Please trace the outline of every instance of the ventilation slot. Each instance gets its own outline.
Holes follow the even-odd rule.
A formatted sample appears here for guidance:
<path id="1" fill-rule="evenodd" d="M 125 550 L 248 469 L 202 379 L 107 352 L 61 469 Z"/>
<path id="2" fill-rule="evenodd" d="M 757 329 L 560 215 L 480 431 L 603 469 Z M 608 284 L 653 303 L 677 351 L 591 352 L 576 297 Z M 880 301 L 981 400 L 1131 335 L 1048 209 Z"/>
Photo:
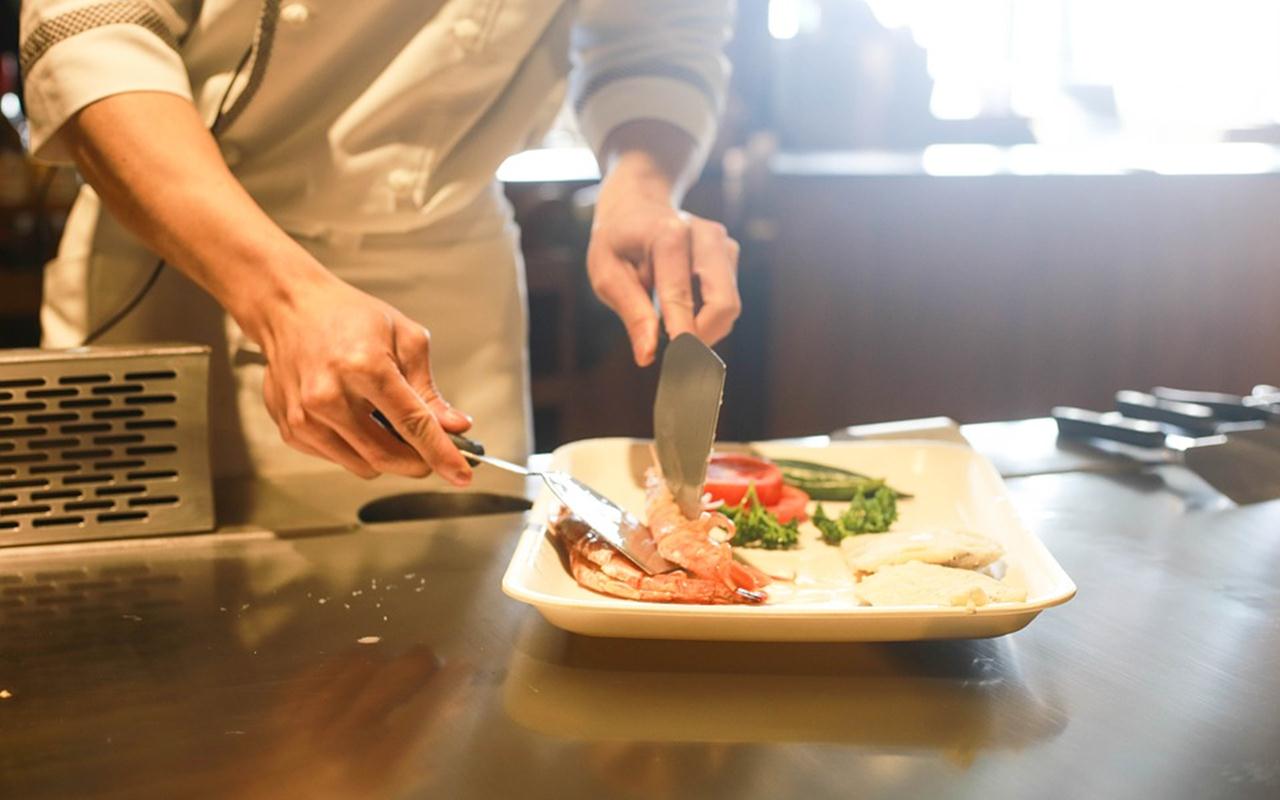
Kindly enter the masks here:
<path id="1" fill-rule="evenodd" d="M 165 394 L 161 395 L 144 395 L 125 397 L 125 404 L 138 405 L 148 405 L 171 404 L 176 402 L 176 397 L 171 394 Z"/>
<path id="2" fill-rule="evenodd" d="M 49 413 L 32 414 L 28 417 L 28 421 L 32 423 L 49 423 L 72 422 L 80 420 L 79 414 L 67 412 L 55 412 Z"/>
<path id="3" fill-rule="evenodd" d="M 172 453 L 176 451 L 176 446 L 168 444 L 162 445 L 153 445 L 129 447 L 125 450 L 126 454 L 131 455 L 151 455 Z"/>
<path id="4" fill-rule="evenodd" d="M 108 483 L 113 480 L 113 476 L 107 473 L 100 473 L 96 474 L 69 476 L 63 478 L 63 484 L 68 486 L 73 485 L 78 485 L 104 483 Z"/>
<path id="5" fill-rule="evenodd" d="M 71 388 L 59 388 L 55 389 L 47 389 L 31 390 L 26 393 L 26 397 L 30 399 L 41 398 L 52 398 L 73 397 L 78 394 L 78 390 Z"/>
<path id="6" fill-rule="evenodd" d="M 83 398 L 79 399 L 65 400 L 59 403 L 60 408 L 97 408 L 110 406 L 112 401 L 108 398 Z"/>
<path id="7" fill-rule="evenodd" d="M 97 517 L 97 521 L 101 523 L 109 523 L 129 521 L 134 521 L 146 519 L 147 513 L 143 511 L 130 511 L 126 512 L 116 512 L 100 514 Z"/>
<path id="8" fill-rule="evenodd" d="M 145 487 L 141 485 L 122 485 L 120 486 L 103 487 L 96 490 L 95 494 L 100 497 L 123 495 L 134 494 L 138 494 L 146 491 Z"/>
<path id="9" fill-rule="evenodd" d="M 64 376 L 59 379 L 59 383 L 63 385 L 75 385 L 105 383 L 111 381 L 111 376 L 106 374 L 89 374 L 87 375 L 72 375 Z"/>
<path id="10" fill-rule="evenodd" d="M 12 506 L 0 510 L 0 516 L 11 516 L 41 514 L 49 512 L 52 508 L 47 505 L 31 505 L 29 506 Z"/>
<path id="11" fill-rule="evenodd" d="M 169 419 L 158 419 L 156 420 L 142 420 L 125 422 L 124 426 L 126 430 L 141 430 L 164 429 L 171 429 L 176 427 L 176 421 Z"/>
<path id="12" fill-rule="evenodd" d="M 59 449 L 76 446 L 80 442 L 75 438 L 61 438 L 59 439 L 51 439 L 33 440 L 27 445 L 32 449 Z"/>
<path id="13" fill-rule="evenodd" d="M 94 395 L 115 395 L 138 394 L 144 391 L 144 387 L 140 384 L 125 384 L 121 385 L 101 386 L 95 387 L 91 390 Z"/>
<path id="14" fill-rule="evenodd" d="M 179 476 L 175 470 L 152 470 L 150 471 L 129 472 L 127 476 L 129 480 L 139 480 L 143 481 L 150 480 L 158 480 L 175 479 Z"/>
<path id="15" fill-rule="evenodd" d="M 131 444 L 138 443 L 144 441 L 145 437 L 140 434 L 114 434 L 116 435 L 94 437 L 92 442 L 96 445 L 108 445 Z"/>
<path id="16" fill-rule="evenodd" d="M 131 469 L 142 466 L 146 463 L 144 459 L 122 459 L 120 460 L 106 461 L 95 463 L 94 468 L 100 470 L 120 470 Z M 129 479 L 134 479 L 131 475 Z"/>
<path id="17" fill-rule="evenodd" d="M 48 405 L 42 402 L 14 402 L 12 403 L 0 403 L 0 412 L 9 413 L 22 413 L 34 411 L 43 411 Z"/>
<path id="18" fill-rule="evenodd" d="M 33 520 L 32 525 L 38 528 L 62 525 L 81 525 L 84 521 L 84 517 L 72 516 L 64 516 L 60 517 L 45 517 Z"/>
<path id="19" fill-rule="evenodd" d="M 67 511 L 75 511 L 98 510 L 114 508 L 115 502 L 111 500 L 86 500 L 81 501 L 66 503 L 64 507 Z"/>
<path id="20" fill-rule="evenodd" d="M 180 500 L 175 496 L 152 496 L 150 497 L 144 497 L 130 498 L 127 504 L 131 507 L 156 506 L 167 506 L 176 505 Z"/>
<path id="21" fill-rule="evenodd" d="M 113 409 L 109 410 L 92 412 L 93 419 L 109 419 L 135 418 L 143 416 L 145 412 L 141 409 Z"/>

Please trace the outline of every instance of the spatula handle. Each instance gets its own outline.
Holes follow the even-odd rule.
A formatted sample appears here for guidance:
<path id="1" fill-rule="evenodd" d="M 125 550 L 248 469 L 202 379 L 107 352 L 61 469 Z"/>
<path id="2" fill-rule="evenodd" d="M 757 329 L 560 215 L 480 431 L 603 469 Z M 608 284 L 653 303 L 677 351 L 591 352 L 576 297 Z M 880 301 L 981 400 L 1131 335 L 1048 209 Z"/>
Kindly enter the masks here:
<path id="1" fill-rule="evenodd" d="M 1165 435 L 1156 424 L 1149 421 L 1128 419 L 1116 412 L 1103 413 L 1072 407 L 1058 406 L 1050 413 L 1057 423 L 1060 435 L 1069 438 L 1099 438 L 1144 447 L 1159 448 L 1165 445 Z"/>
<path id="2" fill-rule="evenodd" d="M 1275 413 L 1265 407 L 1248 405 L 1242 396 L 1216 392 L 1175 389 L 1163 386 L 1154 388 L 1150 393 L 1160 400 L 1201 405 L 1210 409 L 1217 419 L 1230 422 L 1251 421 L 1271 421 Z"/>
<path id="3" fill-rule="evenodd" d="M 1195 434 L 1209 435 L 1216 432 L 1218 423 L 1211 408 L 1200 404 L 1164 400 L 1148 393 L 1126 390 L 1117 392 L 1115 396 L 1116 408 L 1126 416 L 1136 419 L 1147 420 L 1174 425 Z"/>

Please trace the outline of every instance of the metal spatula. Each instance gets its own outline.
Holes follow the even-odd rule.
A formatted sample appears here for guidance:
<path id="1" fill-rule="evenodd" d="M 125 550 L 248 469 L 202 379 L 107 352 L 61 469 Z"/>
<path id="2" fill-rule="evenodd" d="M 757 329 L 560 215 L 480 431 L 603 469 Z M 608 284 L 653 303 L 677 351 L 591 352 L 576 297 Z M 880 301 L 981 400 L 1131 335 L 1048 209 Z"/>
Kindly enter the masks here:
<path id="1" fill-rule="evenodd" d="M 551 492 L 571 513 L 589 526 L 595 534 L 648 574 L 657 574 L 673 570 L 678 567 L 658 554 L 650 532 L 636 517 L 587 485 L 566 473 L 558 471 L 534 471 L 520 465 L 484 454 L 483 445 L 464 437 L 451 435 L 452 440 L 470 461 L 489 465 L 518 475 L 539 477 Z"/>
<path id="2" fill-rule="evenodd" d="M 633 515 L 580 481 L 565 473 L 557 471 L 534 471 L 520 465 L 486 454 L 482 443 L 455 434 L 448 434 L 451 441 L 471 463 L 482 463 L 525 477 L 539 477 L 555 497 L 575 516 L 589 526 L 596 535 L 648 574 L 657 574 L 674 570 L 677 566 L 659 555 L 648 529 Z M 375 410 L 372 415 L 377 422 L 399 439 L 403 439 L 380 411 Z"/>
<path id="3" fill-rule="evenodd" d="M 689 519 L 696 519 L 702 511 L 701 496 L 722 399 L 726 368 L 722 360 L 692 333 L 683 333 L 674 338 L 664 353 L 654 408 L 654 426 L 655 448 L 664 479 L 683 515 Z"/>

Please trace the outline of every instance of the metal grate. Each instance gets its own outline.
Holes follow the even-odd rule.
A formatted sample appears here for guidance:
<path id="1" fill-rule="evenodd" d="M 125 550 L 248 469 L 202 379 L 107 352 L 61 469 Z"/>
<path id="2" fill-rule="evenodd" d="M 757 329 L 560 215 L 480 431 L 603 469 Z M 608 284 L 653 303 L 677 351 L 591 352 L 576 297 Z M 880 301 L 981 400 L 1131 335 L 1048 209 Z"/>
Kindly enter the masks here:
<path id="1" fill-rule="evenodd" d="M 208 530 L 213 524 L 206 427 L 208 349 L 194 345 L 145 348 L 91 348 L 68 351 L 17 350 L 0 352 L 0 546 Z"/>

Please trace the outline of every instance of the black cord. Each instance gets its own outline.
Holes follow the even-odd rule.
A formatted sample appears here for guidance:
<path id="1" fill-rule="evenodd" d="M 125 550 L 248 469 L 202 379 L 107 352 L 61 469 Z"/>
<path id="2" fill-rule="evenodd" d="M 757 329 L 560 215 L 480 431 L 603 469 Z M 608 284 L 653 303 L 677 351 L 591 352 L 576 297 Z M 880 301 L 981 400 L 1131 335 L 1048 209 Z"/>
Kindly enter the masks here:
<path id="1" fill-rule="evenodd" d="M 147 295 L 158 280 L 166 263 L 164 258 L 159 258 L 143 283 L 123 305 L 87 334 L 81 346 L 91 345 L 112 329 L 125 317 L 134 310 Z M 234 85 L 249 60 L 254 48 L 252 43 L 244 52 L 235 69 L 218 104 L 214 119 L 209 128 L 216 141 L 219 131 L 217 130 L 226 110 L 226 104 L 231 94 Z"/>

